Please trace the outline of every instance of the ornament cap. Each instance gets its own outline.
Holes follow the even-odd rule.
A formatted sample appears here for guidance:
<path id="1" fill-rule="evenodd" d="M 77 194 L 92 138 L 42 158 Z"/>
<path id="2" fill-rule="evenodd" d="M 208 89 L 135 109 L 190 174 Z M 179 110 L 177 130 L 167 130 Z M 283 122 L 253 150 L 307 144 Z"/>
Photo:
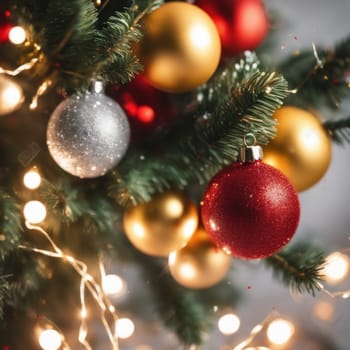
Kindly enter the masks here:
<path id="1" fill-rule="evenodd" d="M 240 161 L 244 163 L 249 162 L 247 163 L 252 163 L 258 160 L 262 160 L 263 158 L 263 151 L 261 146 L 257 145 L 256 144 L 256 139 L 254 135 L 255 134 L 249 133 L 245 135 L 244 136 L 244 146 L 240 148 L 239 158 L 239 162 Z"/>
<path id="2" fill-rule="evenodd" d="M 90 89 L 91 93 L 98 93 L 98 94 L 103 92 L 104 90 L 104 83 L 100 80 L 92 80 Z"/>

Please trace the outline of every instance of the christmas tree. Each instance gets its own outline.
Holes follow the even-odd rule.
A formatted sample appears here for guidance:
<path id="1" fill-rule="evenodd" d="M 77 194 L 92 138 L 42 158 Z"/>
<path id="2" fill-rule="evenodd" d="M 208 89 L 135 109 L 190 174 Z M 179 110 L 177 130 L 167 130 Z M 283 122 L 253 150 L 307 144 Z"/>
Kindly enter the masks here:
<path id="1" fill-rule="evenodd" d="M 315 232 L 306 232 L 305 213 L 309 211 L 315 221 L 334 216 L 335 207 L 311 211 L 317 200 L 326 206 L 325 190 L 319 199 L 307 195 L 323 182 L 338 149 L 346 154 L 349 141 L 350 118 L 343 104 L 349 93 L 350 42 L 346 35 L 328 48 L 311 41 L 306 49 L 295 50 L 291 48 L 298 40 L 297 34 L 290 34 L 283 43 L 277 37 L 281 24 L 279 14 L 260 0 L 200 0 L 193 2 L 149 0 L 60 0 L 56 1 L 14 0 L 0 3 L 0 133 L 1 164 L 0 299 L 0 350 L 32 349 L 137 349 L 341 349 L 348 341 L 324 330 L 339 317 L 336 308 L 345 308 L 350 292 L 342 284 L 349 271 L 347 238 L 337 225 L 321 243 Z M 253 304 L 249 317 L 241 306 Z M 305 320 L 297 313 L 300 308 L 306 312 Z M 330 191 L 340 188 L 334 183 Z"/>

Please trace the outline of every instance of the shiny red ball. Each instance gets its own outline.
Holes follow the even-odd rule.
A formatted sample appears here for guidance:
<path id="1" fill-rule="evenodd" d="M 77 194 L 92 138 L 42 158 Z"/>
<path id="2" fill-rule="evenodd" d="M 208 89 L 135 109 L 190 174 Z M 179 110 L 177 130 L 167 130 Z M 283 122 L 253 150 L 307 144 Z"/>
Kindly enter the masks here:
<path id="1" fill-rule="evenodd" d="M 195 4 L 204 10 L 212 19 L 216 25 L 221 39 L 223 56 L 229 56 L 236 55 L 246 50 L 253 50 L 259 46 L 267 35 L 269 25 L 268 20 L 262 0 L 222 0 L 218 1 L 206 0 L 197 0 Z"/>
<path id="2" fill-rule="evenodd" d="M 202 202 L 201 212 L 203 224 L 206 230 L 216 244 L 234 256 L 249 259 L 265 258 L 275 253 L 288 243 L 293 236 L 298 226 L 300 215 L 300 206 L 297 192 L 284 174 L 275 168 L 259 161 L 252 163 L 235 163 L 223 169 L 210 181 Z"/>

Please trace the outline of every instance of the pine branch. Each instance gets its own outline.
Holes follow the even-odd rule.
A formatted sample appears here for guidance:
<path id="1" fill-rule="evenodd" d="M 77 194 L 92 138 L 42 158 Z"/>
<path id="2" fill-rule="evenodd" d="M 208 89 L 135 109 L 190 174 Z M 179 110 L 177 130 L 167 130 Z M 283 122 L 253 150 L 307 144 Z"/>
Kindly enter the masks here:
<path id="1" fill-rule="evenodd" d="M 39 61 L 27 75 L 36 78 L 41 82 L 50 79 L 56 87 L 72 92 L 78 90 L 84 90 L 89 86 L 91 79 L 100 79 L 107 83 L 125 83 L 131 80 L 142 68 L 132 49 L 132 44 L 142 37 L 139 23 L 144 16 L 155 9 L 162 2 L 158 0 L 150 1 L 141 1 L 139 5 L 135 5 L 114 11 L 105 21 L 101 20 L 93 1 L 83 0 L 66 0 L 50 1 L 45 7 L 39 0 L 35 1 L 26 0 L 23 4 L 19 1 L 15 1 L 13 5 L 13 11 L 19 22 L 23 22 L 32 39 L 31 51 L 26 47 L 22 55 L 28 59 L 33 56 L 39 57 Z M 33 27 L 32 23 L 33 19 L 37 20 Z"/>
<path id="2" fill-rule="evenodd" d="M 109 190 L 110 194 L 120 205 L 133 205 L 150 200 L 154 194 L 172 187 L 183 188 L 192 183 L 205 184 L 224 166 L 234 161 L 243 142 L 243 136 L 248 133 L 254 133 L 259 144 L 265 144 L 275 135 L 275 122 L 272 118 L 273 112 L 283 103 L 283 99 L 288 95 L 286 80 L 274 73 L 262 73 L 255 73 L 246 81 L 241 82 L 240 87 L 232 90 L 223 106 L 217 106 L 209 119 L 194 118 L 192 127 L 184 128 L 174 135 L 166 135 L 166 141 L 161 142 L 168 146 L 160 152 L 156 150 L 157 155 L 141 151 L 129 152 L 128 156 L 112 175 Z"/>
<path id="3" fill-rule="evenodd" d="M 198 301 L 194 294 L 182 287 L 173 280 L 167 272 L 152 259 L 147 263 L 147 269 L 144 269 L 150 282 L 150 286 L 155 296 L 155 300 L 159 315 L 163 320 L 166 326 L 175 331 L 180 341 L 185 345 L 197 345 L 202 344 L 204 332 L 208 329 L 208 313 Z"/>
<path id="4" fill-rule="evenodd" d="M 8 297 L 8 292 L 9 294 L 7 279 L 8 276 L 4 275 L 2 276 L 0 276 L 0 321 L 3 317 L 3 309 L 5 305 L 6 301 Z"/>
<path id="5" fill-rule="evenodd" d="M 320 286 L 319 283 L 322 279 L 321 271 L 325 262 L 325 258 L 322 252 L 305 243 L 298 243 L 264 260 L 267 266 L 273 269 L 274 276 L 293 290 L 300 292 L 300 293 L 305 292 L 312 294 L 314 296 L 316 292 L 320 290 Z"/>
<path id="6" fill-rule="evenodd" d="M 348 75 L 348 71 L 350 67 L 350 37 L 338 43 L 333 50 L 321 49 L 309 50 L 295 56 L 291 57 L 281 64 L 279 70 L 285 77 L 289 83 L 291 88 L 298 88 L 298 93 L 289 97 L 292 103 L 300 106 L 319 107 L 326 105 L 333 108 L 337 108 L 344 97 L 349 96 Z"/>
<path id="7" fill-rule="evenodd" d="M 340 120 L 332 121 L 330 120 L 323 123 L 323 125 L 325 128 L 329 133 L 333 141 L 339 144 L 341 144 L 350 143 L 350 117 L 348 117 Z"/>
<path id="8" fill-rule="evenodd" d="M 1 217 L 0 226 L 0 261 L 4 259 L 10 251 L 14 250 L 17 246 L 21 239 L 22 226 L 21 225 L 21 215 L 19 207 L 16 203 L 15 199 L 11 196 L 7 194 L 4 190 L 0 189 L 0 213 Z"/>

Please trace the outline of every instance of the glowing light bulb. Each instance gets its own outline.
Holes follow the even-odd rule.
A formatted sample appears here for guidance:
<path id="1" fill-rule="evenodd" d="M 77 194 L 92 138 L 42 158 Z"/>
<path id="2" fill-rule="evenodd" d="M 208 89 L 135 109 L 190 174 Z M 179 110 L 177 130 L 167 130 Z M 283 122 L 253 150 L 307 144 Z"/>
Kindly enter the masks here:
<path id="1" fill-rule="evenodd" d="M 23 212 L 25 219 L 29 222 L 33 224 L 37 224 L 43 221 L 46 217 L 46 208 L 45 206 L 42 202 L 34 200 L 26 203 L 23 209 Z"/>
<path id="2" fill-rule="evenodd" d="M 33 168 L 25 173 L 23 178 L 23 182 L 26 188 L 33 190 L 38 188 L 40 186 L 41 182 L 41 177 L 39 173 L 36 169 L 37 168 Z"/>
<path id="3" fill-rule="evenodd" d="M 24 29 L 20 26 L 14 26 L 9 32 L 9 38 L 10 42 L 14 44 L 19 45 L 24 43 L 26 39 L 26 33 Z"/>
<path id="4" fill-rule="evenodd" d="M 238 316 L 232 313 L 228 313 L 220 317 L 218 321 L 218 327 L 221 333 L 225 335 L 229 335 L 233 334 L 238 331 L 238 330 L 240 326 L 240 320 Z"/>
<path id="5" fill-rule="evenodd" d="M 125 339 L 131 337 L 134 332 L 135 328 L 134 324 L 132 320 L 128 318 L 119 318 L 116 323 L 115 326 L 115 332 L 118 338 Z"/>
<path id="6" fill-rule="evenodd" d="M 0 80 L 0 115 L 8 114 L 13 112 L 19 108 L 24 99 L 23 92 L 22 88 L 16 82 L 11 79 L 1 75 Z"/>
<path id="7" fill-rule="evenodd" d="M 43 350 L 57 350 L 61 347 L 63 338 L 61 334 L 55 330 L 53 329 L 47 329 L 40 332 L 38 341 L 40 345 Z"/>
<path id="8" fill-rule="evenodd" d="M 103 277 L 102 285 L 103 289 L 104 292 L 108 295 L 113 295 L 115 296 L 124 294 L 126 288 L 125 283 L 122 278 L 117 275 L 113 274 L 108 274 Z"/>
<path id="9" fill-rule="evenodd" d="M 330 321 L 333 319 L 334 315 L 334 307 L 330 302 L 324 301 L 319 301 L 314 305 L 313 310 L 314 315 L 319 319 L 323 321 Z"/>
<path id="10" fill-rule="evenodd" d="M 322 271 L 326 281 L 333 284 L 341 282 L 347 275 L 349 271 L 350 264 L 350 260 L 348 256 L 339 252 L 335 252 L 327 256 L 325 265 Z"/>
<path id="11" fill-rule="evenodd" d="M 267 336 L 270 342 L 276 345 L 278 345 L 287 344 L 293 335 L 295 329 L 293 323 L 287 320 L 280 318 L 273 320 L 269 325 L 267 329 Z"/>

